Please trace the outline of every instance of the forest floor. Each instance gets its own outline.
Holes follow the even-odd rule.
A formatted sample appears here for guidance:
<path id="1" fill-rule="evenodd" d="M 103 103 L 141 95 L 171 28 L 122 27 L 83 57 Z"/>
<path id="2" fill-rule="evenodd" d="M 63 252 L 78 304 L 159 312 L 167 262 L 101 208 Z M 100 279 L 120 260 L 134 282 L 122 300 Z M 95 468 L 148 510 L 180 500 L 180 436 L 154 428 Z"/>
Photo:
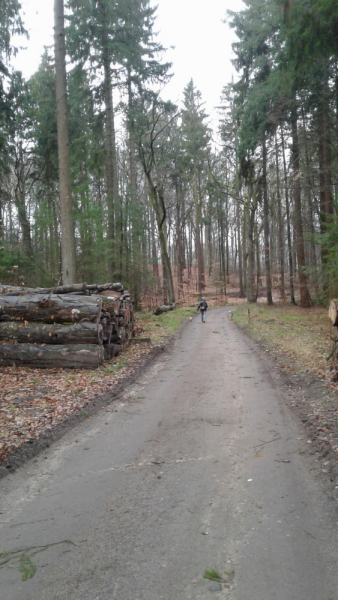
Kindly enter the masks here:
<path id="1" fill-rule="evenodd" d="M 140 345 L 133 343 L 118 357 L 104 363 L 101 367 L 94 371 L 62 369 L 32 369 L 21 367 L 0 367 L 0 465 L 20 449 L 28 451 L 28 456 L 34 454 L 33 447 L 39 439 L 55 429 L 76 415 L 83 418 L 90 418 L 90 409 L 98 398 L 106 395 L 110 399 L 121 390 L 121 387 L 140 371 L 152 355 L 158 353 L 189 315 L 195 312 L 196 308 L 180 308 L 157 317 L 149 313 L 137 313 L 137 331 L 141 338 L 150 338 L 150 343 Z M 15 456 L 10 465 L 15 466 Z M 23 457 L 18 457 L 18 465 Z"/>
<path id="2" fill-rule="evenodd" d="M 327 458 L 324 467 L 331 465 L 329 453 L 337 465 L 338 453 L 338 383 L 333 380 L 338 368 L 332 359 L 328 360 L 333 344 L 332 337 L 337 337 L 337 332 L 330 324 L 327 309 L 321 308 L 302 309 L 291 305 L 275 305 L 271 307 L 259 303 L 259 305 L 250 305 L 250 315 L 247 306 L 239 306 L 233 314 L 234 321 L 264 348 L 266 352 L 275 359 L 279 369 L 279 376 L 282 380 L 291 406 L 300 414 L 303 422 L 309 427 L 310 433 L 308 443 L 313 443 L 313 453 L 319 451 L 322 458 Z M 322 470 L 328 472 L 330 468 Z"/>
<path id="3" fill-rule="evenodd" d="M 34 454 L 42 439 L 59 437 L 67 423 L 92 417 L 97 401 L 106 402 L 118 394 L 131 379 L 141 372 L 147 362 L 162 349 L 184 321 L 197 310 L 193 307 L 184 307 L 156 317 L 150 312 L 138 313 L 137 326 L 139 337 L 150 339 L 150 343 L 138 345 L 131 344 L 122 355 L 104 363 L 102 367 L 94 371 L 58 369 L 46 370 L 10 367 L 0 369 L 0 466 L 0 474 L 6 472 L 5 465 L 10 464 L 12 468 Z M 235 322 L 277 359 L 292 406 L 296 408 L 313 432 L 313 440 L 321 443 L 321 450 L 324 454 L 329 450 L 338 456 L 338 384 L 332 381 L 335 372 L 334 365 L 326 360 L 332 346 L 330 325 L 325 308 L 303 309 L 289 305 L 276 305 L 271 308 L 260 302 L 257 306 L 250 307 L 250 318 L 246 305 L 237 305 L 234 315 Z M 235 304 L 237 300 L 229 297 L 228 304 Z"/>

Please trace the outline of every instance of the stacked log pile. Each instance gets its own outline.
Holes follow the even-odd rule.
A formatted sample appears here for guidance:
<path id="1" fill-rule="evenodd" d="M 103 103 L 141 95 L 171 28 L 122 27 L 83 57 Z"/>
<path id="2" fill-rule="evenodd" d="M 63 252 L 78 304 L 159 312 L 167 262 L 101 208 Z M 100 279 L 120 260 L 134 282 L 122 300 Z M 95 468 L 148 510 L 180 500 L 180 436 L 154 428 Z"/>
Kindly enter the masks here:
<path id="1" fill-rule="evenodd" d="M 124 290 L 122 284 L 108 284 L 99 285 L 78 284 L 71 286 L 58 286 L 54 288 L 27 288 L 0 286 L 0 365 L 5 366 L 14 365 L 31 366 L 40 368 L 96 368 L 101 365 L 104 359 L 108 359 L 122 351 L 134 334 L 134 322 L 132 305 L 128 291 Z"/>

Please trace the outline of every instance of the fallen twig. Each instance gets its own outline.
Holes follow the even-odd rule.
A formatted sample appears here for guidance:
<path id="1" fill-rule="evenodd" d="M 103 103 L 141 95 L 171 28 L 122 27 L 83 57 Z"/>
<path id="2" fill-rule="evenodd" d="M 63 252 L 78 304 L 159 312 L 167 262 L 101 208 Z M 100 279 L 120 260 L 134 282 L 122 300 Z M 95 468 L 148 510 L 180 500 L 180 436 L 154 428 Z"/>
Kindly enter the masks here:
<path id="1" fill-rule="evenodd" d="M 264 442 L 262 442 L 262 443 L 255 446 L 253 446 L 253 448 L 257 448 L 270 443 L 277 441 L 281 439 L 281 437 L 277 437 L 279 438 L 275 438 L 271 440 Z"/>

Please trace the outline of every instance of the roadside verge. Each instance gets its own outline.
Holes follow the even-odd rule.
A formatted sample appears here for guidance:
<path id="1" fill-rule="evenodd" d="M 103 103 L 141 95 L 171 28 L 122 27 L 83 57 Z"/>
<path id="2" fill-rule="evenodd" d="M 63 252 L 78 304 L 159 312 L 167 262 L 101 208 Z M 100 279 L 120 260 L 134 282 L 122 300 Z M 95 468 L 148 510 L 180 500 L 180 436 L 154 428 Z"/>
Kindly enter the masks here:
<path id="1" fill-rule="evenodd" d="M 306 309 L 290 306 L 270 306 L 260 305 L 240 306 L 233 314 L 233 321 L 254 340 L 270 362 L 271 370 L 283 386 L 284 403 L 298 413 L 307 431 L 306 443 L 310 454 L 314 455 L 320 464 L 321 471 L 329 480 L 334 497 L 338 499 L 338 384 L 332 380 L 337 369 L 325 359 L 329 354 L 332 343 L 330 339 L 330 324 L 327 317 L 327 310 L 319 308 Z"/>

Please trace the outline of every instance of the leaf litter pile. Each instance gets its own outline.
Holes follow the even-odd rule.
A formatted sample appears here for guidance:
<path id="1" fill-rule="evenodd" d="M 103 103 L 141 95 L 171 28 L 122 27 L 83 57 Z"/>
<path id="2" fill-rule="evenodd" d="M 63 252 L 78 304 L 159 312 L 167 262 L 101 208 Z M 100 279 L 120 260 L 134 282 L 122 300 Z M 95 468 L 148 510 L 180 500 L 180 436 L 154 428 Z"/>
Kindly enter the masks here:
<path id="1" fill-rule="evenodd" d="M 113 393 L 117 386 L 143 364 L 154 346 L 141 347 L 132 345 L 118 358 L 106 363 L 100 368 L 94 371 L 72 370 L 61 369 L 53 370 L 30 369 L 22 367 L 0 367 L 0 464 L 11 453 L 17 450 L 27 442 L 37 439 L 39 436 L 73 415 L 84 410 L 97 396 L 109 393 Z"/>

